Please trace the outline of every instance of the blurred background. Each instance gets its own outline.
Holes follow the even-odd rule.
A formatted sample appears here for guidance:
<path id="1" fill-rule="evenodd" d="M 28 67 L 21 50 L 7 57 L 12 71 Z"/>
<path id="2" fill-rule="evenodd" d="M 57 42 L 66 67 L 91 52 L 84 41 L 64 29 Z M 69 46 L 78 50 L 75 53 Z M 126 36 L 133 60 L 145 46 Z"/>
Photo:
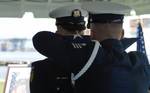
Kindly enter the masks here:
<path id="1" fill-rule="evenodd" d="M 123 27 L 125 31 L 125 37 L 137 37 L 137 34 L 139 19 L 142 26 L 142 30 L 145 44 L 145 48 L 149 61 L 150 59 L 150 7 L 150 0 L 0 0 L 0 93 L 7 93 L 4 91 L 6 86 L 9 70 L 9 64 L 27 64 L 26 68 L 27 67 L 29 67 L 31 63 L 37 60 L 41 60 L 45 58 L 45 57 L 37 52 L 34 48 L 32 43 L 32 39 L 33 35 L 40 31 L 49 31 L 56 32 L 55 21 L 54 19 L 49 18 L 48 13 L 55 8 L 61 6 L 76 3 L 83 3 L 87 1 L 90 2 L 102 1 L 115 2 L 131 6 L 133 9 L 130 14 L 125 16 Z M 137 43 L 135 43 L 130 47 L 125 51 L 136 50 Z M 86 29 L 85 34 L 90 34 L 89 29 Z M 28 93 L 24 91 L 25 92 L 17 92 L 20 93 Z"/>

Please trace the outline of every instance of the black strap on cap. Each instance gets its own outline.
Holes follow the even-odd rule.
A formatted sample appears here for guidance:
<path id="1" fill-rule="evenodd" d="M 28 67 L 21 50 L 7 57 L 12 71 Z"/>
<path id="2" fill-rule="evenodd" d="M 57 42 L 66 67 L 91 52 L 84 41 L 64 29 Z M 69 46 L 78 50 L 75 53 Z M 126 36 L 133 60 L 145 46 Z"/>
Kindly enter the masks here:
<path id="1" fill-rule="evenodd" d="M 89 21 L 88 19 L 89 23 L 123 23 L 123 21 L 124 15 L 116 14 L 89 14 Z"/>
<path id="2" fill-rule="evenodd" d="M 66 17 L 56 18 L 56 25 L 60 25 L 64 28 L 70 31 L 76 31 L 76 30 L 80 31 L 85 30 L 86 26 L 85 28 L 85 24 L 84 17 L 82 16 L 78 17 L 68 16 L 70 17 Z"/>

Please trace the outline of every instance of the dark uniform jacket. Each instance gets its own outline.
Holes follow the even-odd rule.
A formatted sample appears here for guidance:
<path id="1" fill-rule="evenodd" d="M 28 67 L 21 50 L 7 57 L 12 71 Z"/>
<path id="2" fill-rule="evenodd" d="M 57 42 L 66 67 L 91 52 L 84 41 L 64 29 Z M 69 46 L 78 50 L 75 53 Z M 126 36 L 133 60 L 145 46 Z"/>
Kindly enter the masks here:
<path id="1" fill-rule="evenodd" d="M 55 34 L 47 32 L 44 31 L 37 34 L 33 37 L 33 43 L 38 52 L 39 52 L 47 57 L 46 59 L 37 61 L 32 63 L 32 68 L 30 82 L 30 92 L 33 93 L 73 93 L 74 91 L 74 87 L 71 82 L 71 75 L 73 68 L 74 70 L 78 69 L 82 68 L 81 66 L 85 64 L 87 60 L 87 58 L 91 53 L 94 43 L 91 43 L 90 39 L 91 38 L 87 36 L 81 37 L 83 38 L 76 36 L 68 36 L 60 37 L 58 34 L 58 38 L 56 35 L 55 37 Z M 71 61 L 74 60 L 73 62 Z M 90 48 L 91 46 L 91 50 Z"/>
<path id="2" fill-rule="evenodd" d="M 59 36 L 57 37 L 53 34 L 48 34 L 46 31 L 47 36 L 53 36 L 47 40 L 48 44 L 44 45 L 45 43 L 44 42 L 40 43 L 39 42 L 41 40 L 36 40 L 37 42 L 35 47 L 40 53 L 48 57 L 47 59 L 39 61 L 32 63 L 32 70 L 30 86 L 31 93 L 147 93 L 150 83 L 150 70 L 147 58 L 144 54 L 137 52 L 133 52 L 127 53 L 125 52 L 126 46 L 128 47 L 130 44 L 126 43 L 126 41 L 121 41 L 113 39 L 110 39 L 102 41 L 97 55 L 89 69 L 75 81 L 75 85 L 72 85 L 71 80 L 71 73 L 77 74 L 84 66 L 87 62 L 92 53 L 93 49 L 95 43 L 92 42 L 89 37 L 84 37 L 82 38 L 78 37 L 74 39 L 73 37 L 63 37 L 63 42 Z M 44 48 L 41 48 L 41 47 L 37 49 L 41 44 L 42 44 Z M 40 37 L 41 38 L 46 39 L 46 38 L 45 34 L 44 36 Z M 57 45 L 58 46 L 53 46 L 53 45 Z M 54 37 L 56 38 L 51 38 Z M 60 39 L 55 39 L 58 38 Z"/>
<path id="3" fill-rule="evenodd" d="M 86 73 L 77 80 L 75 85 L 76 87 L 76 92 L 79 93 L 148 93 L 148 89 L 150 85 L 150 67 L 147 58 L 144 54 L 135 51 L 133 52 L 128 52 L 130 53 L 125 52 L 125 46 L 123 46 L 122 42 L 114 39 L 108 39 L 110 40 L 105 40 L 101 42 L 102 47 L 101 52 L 100 54 L 99 52 L 95 60 L 92 65 Z"/>

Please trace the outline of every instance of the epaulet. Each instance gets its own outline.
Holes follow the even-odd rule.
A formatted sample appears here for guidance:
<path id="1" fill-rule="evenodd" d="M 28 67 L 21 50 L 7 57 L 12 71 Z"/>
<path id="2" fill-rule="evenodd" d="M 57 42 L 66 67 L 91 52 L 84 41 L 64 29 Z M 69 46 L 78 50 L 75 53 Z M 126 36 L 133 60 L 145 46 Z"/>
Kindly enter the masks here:
<path id="1" fill-rule="evenodd" d="M 129 55 L 132 65 L 140 66 L 138 65 L 149 65 L 149 62 L 147 56 L 143 53 L 136 51 L 132 51 L 127 54 Z"/>
<path id="2" fill-rule="evenodd" d="M 136 39 L 138 38 L 125 38 L 121 39 L 121 41 L 123 45 L 124 50 L 125 50 L 129 47 L 138 40 Z"/>
<path id="3" fill-rule="evenodd" d="M 74 36 L 66 36 L 64 37 L 65 39 L 64 40 L 69 44 L 71 44 L 72 48 L 79 49 L 80 49 L 84 47 L 88 44 L 92 42 L 90 36 L 82 36 L 74 38 Z"/>

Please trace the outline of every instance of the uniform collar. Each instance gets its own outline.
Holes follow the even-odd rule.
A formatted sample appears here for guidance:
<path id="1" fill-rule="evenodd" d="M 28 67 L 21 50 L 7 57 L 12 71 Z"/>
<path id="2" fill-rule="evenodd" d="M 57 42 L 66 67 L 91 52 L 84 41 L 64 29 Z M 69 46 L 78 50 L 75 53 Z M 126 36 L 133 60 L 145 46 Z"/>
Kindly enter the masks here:
<path id="1" fill-rule="evenodd" d="M 108 39 L 104 40 L 101 42 L 99 43 L 101 43 L 103 48 L 107 49 L 111 50 L 109 49 L 113 49 L 119 52 L 123 52 L 124 51 L 134 43 L 137 41 L 137 38 L 124 38 L 120 40 L 114 39 Z"/>
<path id="2" fill-rule="evenodd" d="M 102 40 L 104 41 L 100 42 L 103 48 L 109 50 L 114 50 L 118 52 L 123 52 L 124 50 L 123 45 L 121 41 L 116 39 L 105 39 L 107 40 Z"/>
<path id="3" fill-rule="evenodd" d="M 64 41 L 75 43 L 77 42 L 80 43 L 84 43 L 91 42 L 91 37 L 89 36 L 83 36 L 74 38 L 73 34 L 72 36 L 63 36 Z"/>
<path id="4" fill-rule="evenodd" d="M 124 50 L 125 50 L 138 40 L 138 38 L 125 38 L 121 39 L 122 45 L 123 43 Z"/>

